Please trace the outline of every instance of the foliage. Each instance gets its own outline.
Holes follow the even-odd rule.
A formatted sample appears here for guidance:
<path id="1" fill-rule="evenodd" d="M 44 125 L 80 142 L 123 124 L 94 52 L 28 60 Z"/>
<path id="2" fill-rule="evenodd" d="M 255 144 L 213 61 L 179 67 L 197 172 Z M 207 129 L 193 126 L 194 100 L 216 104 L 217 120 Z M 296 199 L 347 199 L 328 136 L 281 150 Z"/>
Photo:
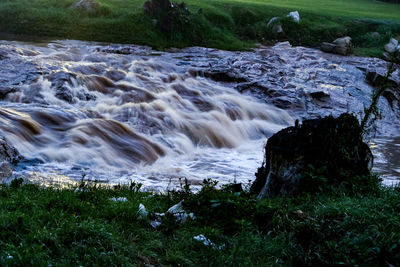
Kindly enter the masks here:
<path id="1" fill-rule="evenodd" d="M 207 0 L 201 1 L 185 0 L 189 13 L 183 10 L 175 9 L 179 14 L 171 14 L 176 20 L 168 33 L 162 33 L 149 16 L 145 15 L 142 9 L 143 0 L 120 1 L 112 0 L 99 0 L 100 8 L 95 12 L 87 13 L 69 8 L 76 0 L 49 1 L 45 0 L 0 1 L 0 32 L 58 38 L 78 39 L 119 43 L 131 43 L 149 45 L 157 49 L 198 45 L 233 50 L 249 49 L 255 42 L 271 44 L 277 41 L 289 40 L 293 45 L 319 46 L 323 41 L 330 42 L 339 37 L 351 35 L 356 52 L 361 55 L 378 55 L 383 43 L 400 32 L 400 21 L 398 17 L 400 6 L 365 0 L 339 1 L 333 0 L 325 0 L 318 2 L 307 0 L 282 1 L 278 0 L 264 1 L 254 0 L 248 1 L 216 0 Z M 266 26 L 269 19 L 276 16 L 283 18 L 284 35 L 277 37 Z M 301 23 L 297 24 L 285 18 L 288 12 L 298 10 L 301 16 Z M 371 32 L 379 32 L 380 38 L 371 37 Z"/>
<path id="2" fill-rule="evenodd" d="M 400 51 L 396 50 L 390 56 L 391 58 L 388 63 L 387 72 L 383 79 L 380 83 L 378 88 L 374 93 L 373 91 L 372 100 L 370 106 L 364 110 L 364 116 L 361 121 L 361 127 L 363 130 L 364 134 L 368 134 L 373 128 L 374 124 L 377 119 L 382 118 L 378 107 L 378 103 L 380 98 L 387 90 L 391 88 L 390 84 L 390 80 L 393 74 L 396 69 L 396 64 L 400 64 L 398 61 Z"/>
<path id="3" fill-rule="evenodd" d="M 293 265 L 302 266 L 343 265 L 376 266 L 388 264 L 395 266 L 400 265 L 400 194 L 398 188 L 379 188 L 376 193 L 367 192 L 363 195 L 350 195 L 339 189 L 333 192 L 316 196 L 304 195 L 293 198 L 282 198 L 259 200 L 252 198 L 245 192 L 231 192 L 232 185 L 218 190 L 214 181 L 208 180 L 197 194 L 187 190 L 164 194 L 138 191 L 136 186 L 119 186 L 112 189 L 86 183 L 80 187 L 68 189 L 42 188 L 35 185 L 0 186 L 0 266 L 43 265 L 128 265 L 217 266 L 256 266 Z M 143 203 L 149 212 L 164 212 L 183 198 L 186 211 L 195 213 L 196 219 L 179 224 L 170 219 L 157 229 L 151 227 L 148 220 L 139 220 L 137 216 L 139 202 Z M 206 246 L 192 237 L 204 234 L 216 246 Z M 127 202 L 117 202 L 109 199 L 125 196 Z"/>

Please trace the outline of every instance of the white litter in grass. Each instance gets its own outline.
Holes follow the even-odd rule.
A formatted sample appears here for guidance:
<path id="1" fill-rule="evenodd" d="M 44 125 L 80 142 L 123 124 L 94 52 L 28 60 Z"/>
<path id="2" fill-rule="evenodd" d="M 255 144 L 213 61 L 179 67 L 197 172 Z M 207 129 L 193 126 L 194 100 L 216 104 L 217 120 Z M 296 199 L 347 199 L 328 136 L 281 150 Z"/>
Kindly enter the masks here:
<path id="1" fill-rule="evenodd" d="M 202 234 L 201 234 L 197 236 L 192 237 L 195 239 L 195 240 L 200 242 L 204 244 L 203 245 L 212 247 L 213 248 L 219 250 L 221 250 L 225 248 L 225 244 L 224 244 L 220 246 L 216 246 L 211 240 L 207 238 Z"/>
<path id="2" fill-rule="evenodd" d="M 75 193 L 80 192 L 89 192 L 89 189 L 86 189 L 78 187 L 74 190 Z"/>
<path id="3" fill-rule="evenodd" d="M 171 214 L 175 217 L 177 222 L 183 223 L 187 221 L 188 218 L 193 219 L 195 219 L 195 217 L 193 213 L 187 214 L 186 212 L 183 208 L 183 200 L 177 204 L 173 206 L 168 209 L 167 213 Z"/>
<path id="4" fill-rule="evenodd" d="M 158 227 L 162 224 L 163 219 L 167 213 L 175 217 L 177 223 L 181 223 L 181 224 L 185 223 L 188 219 L 194 220 L 195 218 L 194 213 L 190 213 L 188 214 L 183 208 L 183 200 L 175 205 L 169 208 L 166 213 L 152 213 L 152 215 L 156 218 L 152 221 L 150 223 L 153 228 L 157 228 Z"/>
<path id="5" fill-rule="evenodd" d="M 111 201 L 120 202 L 127 202 L 128 201 L 126 197 L 119 197 L 117 198 L 110 198 Z"/>
<path id="6" fill-rule="evenodd" d="M 183 201 L 180 201 L 179 203 L 173 206 L 168 209 L 167 213 L 172 213 L 170 214 L 178 213 L 184 211 L 183 208 L 183 204 L 182 206 Z"/>
<path id="7" fill-rule="evenodd" d="M 151 221 L 150 224 L 153 228 L 158 228 L 162 223 L 158 221 Z"/>
<path id="8" fill-rule="evenodd" d="M 148 212 L 145 207 L 142 203 L 139 204 L 138 213 L 138 217 L 139 219 L 143 219 L 147 218 L 148 214 Z"/>

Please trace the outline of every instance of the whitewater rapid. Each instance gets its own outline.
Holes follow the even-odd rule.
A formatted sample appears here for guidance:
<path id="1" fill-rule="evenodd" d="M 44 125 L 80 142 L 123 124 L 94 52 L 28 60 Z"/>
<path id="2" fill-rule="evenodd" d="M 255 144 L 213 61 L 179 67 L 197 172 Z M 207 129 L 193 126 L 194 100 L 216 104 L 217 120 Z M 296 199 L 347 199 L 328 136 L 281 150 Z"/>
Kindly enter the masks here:
<path id="1" fill-rule="evenodd" d="M 222 183 L 235 182 L 250 183 L 263 158 L 263 147 L 268 137 L 283 128 L 294 124 L 294 120 L 312 118 L 349 111 L 357 114 L 369 100 L 368 96 L 372 89 L 363 79 L 363 72 L 358 65 L 374 64 L 383 68 L 384 63 L 375 59 L 352 58 L 345 60 L 338 57 L 322 55 L 320 51 L 304 48 L 292 48 L 286 44 L 244 52 L 230 52 L 204 48 L 172 49 L 167 52 L 157 52 L 148 47 L 123 45 L 110 45 L 73 41 L 58 41 L 40 44 L 0 41 L 0 133 L 24 156 L 24 160 L 18 165 L 13 177 L 22 177 L 41 184 L 60 186 L 85 179 L 111 184 L 139 182 L 150 188 L 157 190 L 180 186 L 186 178 L 193 187 L 209 177 Z M 400 126 L 389 121 L 398 116 L 394 110 L 380 125 L 381 132 L 388 136 L 393 135 Z M 380 106 L 386 111 L 390 110 L 389 104 L 383 101 Z"/>

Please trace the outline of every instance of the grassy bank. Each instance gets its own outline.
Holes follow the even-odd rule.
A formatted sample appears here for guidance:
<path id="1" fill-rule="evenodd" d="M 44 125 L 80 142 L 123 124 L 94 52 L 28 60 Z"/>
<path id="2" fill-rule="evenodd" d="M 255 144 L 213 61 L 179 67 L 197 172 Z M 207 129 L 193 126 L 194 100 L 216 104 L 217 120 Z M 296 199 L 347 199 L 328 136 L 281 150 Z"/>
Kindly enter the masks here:
<path id="1" fill-rule="evenodd" d="M 0 32 L 50 37 L 88 40 L 121 43 L 129 43 L 149 45 L 161 49 L 172 46 L 177 47 L 197 45 L 227 49 L 245 49 L 250 47 L 256 42 L 268 44 L 273 43 L 278 40 L 288 40 L 297 45 L 317 46 L 323 41 L 331 41 L 338 37 L 349 35 L 353 37 L 357 54 L 379 55 L 381 47 L 391 36 L 397 36 L 400 32 L 400 5 L 379 2 L 371 0 L 323 0 L 319 1 L 307 0 L 271 0 L 267 1 L 255 0 L 206 0 L 202 1 L 190 0 L 185 1 L 191 12 L 190 21 L 181 32 L 177 31 L 173 34 L 164 34 L 158 31 L 152 23 L 151 19 L 145 16 L 142 11 L 143 0 L 99 0 L 101 7 L 91 14 L 69 8 L 76 0 L 61 0 L 57 1 L 41 0 L 7 0 L 0 2 Z M 285 33 L 283 36 L 276 36 L 267 29 L 266 24 L 270 18 L 277 16 L 285 16 L 288 11 L 298 10 L 302 18 L 301 24 L 297 25 L 287 20 L 283 21 Z M 380 37 L 372 37 L 371 32 L 378 32 Z"/>
<path id="2" fill-rule="evenodd" d="M 273 265 L 320 266 L 353 265 L 366 266 L 399 266 L 400 259 L 400 190 L 383 188 L 370 193 L 366 196 L 348 195 L 338 192 L 325 196 L 305 196 L 258 201 L 244 193 L 233 193 L 228 190 L 217 190 L 208 182 L 198 194 L 183 191 L 165 194 L 138 193 L 137 188 L 103 189 L 90 186 L 80 190 L 68 189 L 59 190 L 28 185 L 23 186 L 13 183 L 12 187 L 0 186 L 0 266 L 43 265 L 125 265 L 216 266 L 269 266 Z M 156 229 L 149 225 L 150 219 L 138 219 L 138 203 L 143 203 L 149 212 L 163 212 L 183 199 L 185 210 L 195 213 L 196 218 L 182 224 L 176 223 L 174 218 L 166 217 L 162 225 Z M 202 234 L 216 245 L 207 246 L 192 238 Z M 125 197 L 127 202 L 117 202 L 109 198 Z"/>

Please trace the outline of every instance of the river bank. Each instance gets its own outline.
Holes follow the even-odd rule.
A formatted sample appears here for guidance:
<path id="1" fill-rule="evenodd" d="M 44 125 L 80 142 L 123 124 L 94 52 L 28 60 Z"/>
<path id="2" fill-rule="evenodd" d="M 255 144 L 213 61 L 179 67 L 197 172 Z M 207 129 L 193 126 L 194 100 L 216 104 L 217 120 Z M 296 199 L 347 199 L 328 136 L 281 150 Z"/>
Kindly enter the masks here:
<path id="1" fill-rule="evenodd" d="M 400 228 L 400 196 L 398 188 L 367 189 L 363 194 L 349 194 L 338 190 L 326 195 L 256 200 L 243 193 L 233 193 L 227 189 L 223 190 L 214 190 L 211 182 L 199 193 L 195 194 L 186 191 L 156 194 L 137 191 L 137 185 L 113 189 L 100 188 L 92 185 L 60 190 L 29 185 L 20 186 L 16 181 L 9 187 L 0 184 L 0 264 L 4 266 L 29 265 L 117 265 L 162 266 L 166 265 L 183 266 L 278 266 L 299 265 L 304 266 L 329 265 L 396 266 L 400 264 L 399 252 Z M 185 211 L 194 213 L 194 217 L 183 223 L 175 222 L 176 218 L 167 216 L 156 229 L 149 225 L 157 212 L 162 213 L 183 199 Z M 149 214 L 143 218 L 143 209 L 139 212 L 139 204 L 143 204 Z"/>
<path id="2" fill-rule="evenodd" d="M 333 0 L 311 1 L 257 1 L 233 1 L 229 0 L 219 1 L 209 0 L 200 2 L 191 0 L 185 1 L 190 11 L 189 20 L 182 29 L 170 35 L 157 30 L 151 18 L 142 12 L 143 0 L 122 1 L 102 0 L 97 2 L 95 9 L 89 12 L 72 8 L 75 1 L 71 0 L 53 1 L 32 1 L 18 0 L 0 2 L 0 32 L 67 39 L 148 45 L 157 49 L 165 49 L 171 47 L 201 46 L 232 50 L 241 50 L 253 47 L 255 43 L 270 45 L 278 41 L 289 41 L 295 45 L 318 47 L 323 42 L 330 42 L 341 36 L 352 36 L 355 47 L 355 51 L 358 55 L 381 56 L 383 45 L 387 43 L 390 37 L 397 37 L 400 32 L 400 25 L 398 15 L 400 11 L 400 5 L 366 0 L 338 1 Z M 285 18 L 290 11 L 299 11 L 301 19 L 299 24 L 287 20 L 282 22 L 284 34 L 274 34 L 266 25 L 272 17 Z"/>

